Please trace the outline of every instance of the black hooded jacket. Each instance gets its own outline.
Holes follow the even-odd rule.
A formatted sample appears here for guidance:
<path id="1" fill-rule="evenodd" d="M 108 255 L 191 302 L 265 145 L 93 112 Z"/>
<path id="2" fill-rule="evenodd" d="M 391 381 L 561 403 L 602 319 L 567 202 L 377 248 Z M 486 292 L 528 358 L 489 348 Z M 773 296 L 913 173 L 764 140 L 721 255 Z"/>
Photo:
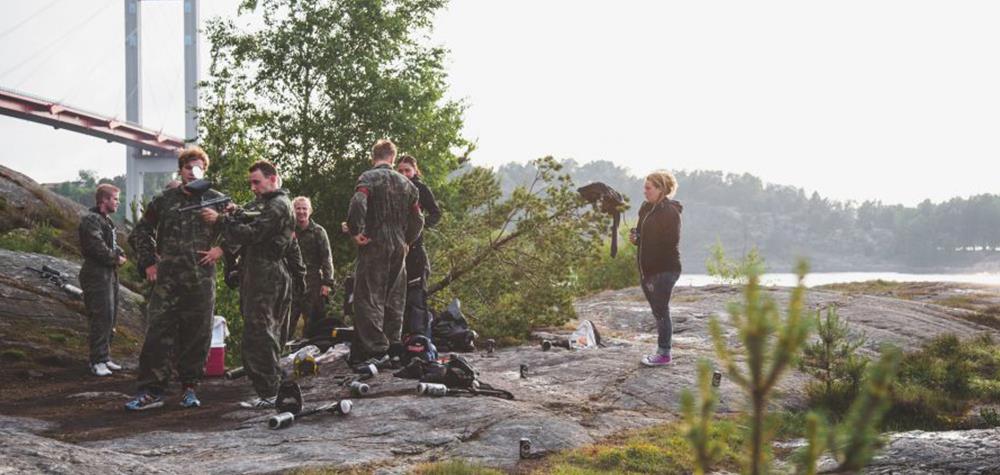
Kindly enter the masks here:
<path id="1" fill-rule="evenodd" d="M 656 204 L 644 202 L 639 211 L 639 224 L 638 261 L 640 272 L 643 278 L 665 272 L 682 272 L 679 249 L 681 225 L 681 215 L 683 208 L 680 202 L 666 199 Z"/>

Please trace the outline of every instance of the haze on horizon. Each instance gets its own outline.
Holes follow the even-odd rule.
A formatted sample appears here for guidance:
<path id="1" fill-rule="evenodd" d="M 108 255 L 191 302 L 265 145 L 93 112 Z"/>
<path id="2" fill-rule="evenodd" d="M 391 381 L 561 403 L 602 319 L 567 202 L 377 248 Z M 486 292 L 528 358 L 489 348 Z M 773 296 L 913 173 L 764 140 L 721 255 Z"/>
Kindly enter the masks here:
<path id="1" fill-rule="evenodd" d="M 886 0 L 825 3 L 786 1 L 750 2 L 572 2 L 568 0 L 485 2 L 454 0 L 439 16 L 429 41 L 449 48 L 450 95 L 468 102 L 464 133 L 480 145 L 473 157 L 475 164 L 494 166 L 548 155 L 585 162 L 607 159 L 640 175 L 654 169 L 706 169 L 755 174 L 768 182 L 801 187 L 834 199 L 908 204 L 997 191 L 994 181 L 1000 170 L 1000 63 L 995 58 L 1000 39 L 1000 3 L 984 1 L 954 2 Z M 0 22 L 0 85 L 111 115 L 124 116 L 122 0 L 6 2 Z M 124 172 L 124 147 L 0 116 L 1 163 L 45 182 L 73 179 L 83 167 L 110 177 Z M 144 125 L 178 135 L 183 131 L 181 9 L 179 0 L 143 3 Z M 202 20 L 234 14 L 239 0 L 202 1 Z M 207 72 L 209 46 L 202 43 L 202 66 Z"/>

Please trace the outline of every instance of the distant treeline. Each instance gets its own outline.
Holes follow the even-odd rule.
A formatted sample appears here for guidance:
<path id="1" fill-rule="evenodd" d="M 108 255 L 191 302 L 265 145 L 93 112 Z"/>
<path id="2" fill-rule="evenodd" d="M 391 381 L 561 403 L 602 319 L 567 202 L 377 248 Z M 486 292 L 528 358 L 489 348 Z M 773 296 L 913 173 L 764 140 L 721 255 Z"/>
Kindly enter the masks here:
<path id="1" fill-rule="evenodd" d="M 975 267 L 985 270 L 999 268 L 1000 226 L 1000 195 L 987 194 L 935 203 L 926 200 L 915 207 L 883 204 L 877 201 L 844 202 L 827 199 L 792 186 L 769 184 L 752 175 L 699 170 L 674 172 L 680 185 L 676 199 L 684 204 L 682 247 L 684 264 L 688 272 L 702 272 L 708 248 L 719 240 L 732 256 L 756 246 L 768 261 L 770 271 L 788 271 L 796 256 L 810 257 L 814 270 L 827 271 L 877 270 L 921 271 L 966 270 Z M 632 205 L 627 217 L 629 226 L 634 226 L 635 215 L 642 200 L 643 179 L 608 161 L 600 161 L 582 164 L 567 159 L 562 164 L 578 185 L 600 180 L 629 196 Z M 497 171 L 505 192 L 534 177 L 532 166 L 512 163 L 500 167 Z"/>

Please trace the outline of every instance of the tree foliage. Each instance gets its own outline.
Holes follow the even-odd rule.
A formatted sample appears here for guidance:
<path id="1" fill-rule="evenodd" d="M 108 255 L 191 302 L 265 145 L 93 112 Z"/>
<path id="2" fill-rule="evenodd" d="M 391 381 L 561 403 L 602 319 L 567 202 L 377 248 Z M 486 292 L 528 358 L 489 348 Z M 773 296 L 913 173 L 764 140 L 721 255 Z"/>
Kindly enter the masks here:
<path id="1" fill-rule="evenodd" d="M 572 300 L 581 290 L 577 275 L 591 264 L 602 244 L 602 236 L 609 222 L 607 217 L 582 201 L 572 180 L 561 172 L 562 166 L 550 157 L 535 160 L 537 174 L 529 185 L 515 188 L 507 199 L 503 197 L 497 180 L 488 169 L 474 168 L 456 178 L 455 187 L 464 191 L 456 197 L 438 228 L 427 234 L 427 245 L 436 270 L 429 291 L 440 305 L 456 295 L 467 303 L 475 326 L 484 334 L 517 340 L 525 338 L 533 327 L 562 324 L 574 315 Z"/>
<path id="2" fill-rule="evenodd" d="M 215 19 L 207 27 L 212 46 L 212 80 L 203 85 L 207 96 L 202 111 L 202 143 L 214 161 L 210 172 L 226 192 L 246 195 L 245 170 L 252 161 L 266 157 L 281 166 L 286 189 L 312 198 L 315 220 L 329 231 L 338 277 L 350 273 L 356 249 L 340 231 L 358 175 L 370 167 L 369 150 L 377 138 L 391 138 L 403 153 L 414 154 L 444 213 L 440 225 L 424 233 L 434 272 L 429 290 L 438 309 L 454 297 L 461 298 L 477 330 L 488 336 L 524 339 L 532 327 L 562 323 L 573 316 L 571 300 L 580 288 L 577 275 L 601 244 L 598 234 L 607 221 L 578 198 L 572 181 L 552 158 L 537 159 L 532 181 L 504 196 L 492 170 L 464 165 L 473 146 L 461 136 L 463 104 L 445 99 L 444 49 L 428 46 L 427 38 L 434 14 L 445 4 L 444 0 L 326 0 L 311 2 L 292 0 L 247 0 L 241 10 L 258 12 L 262 23 L 252 28 L 238 23 L 238 19 Z M 223 289 L 219 302 L 232 301 Z"/>
<path id="3" fill-rule="evenodd" d="M 743 303 L 730 306 L 730 319 L 736 331 L 735 337 L 742 345 L 741 350 L 732 349 L 718 321 L 713 319 L 710 326 L 717 357 L 725 374 L 746 393 L 749 407 L 744 473 L 756 475 L 770 472 L 771 423 L 767 413 L 768 405 L 777 384 L 790 367 L 800 358 L 802 349 L 812 329 L 811 320 L 804 315 L 806 264 L 800 263 L 797 270 L 799 284 L 793 291 L 784 316 L 774 301 L 761 293 L 757 275 L 753 274 L 746 285 Z M 796 473 L 817 474 L 819 458 L 828 452 L 836 463 L 827 471 L 837 473 L 854 473 L 867 465 L 880 445 L 880 426 L 892 400 L 891 388 L 896 376 L 901 357 L 898 350 L 886 348 L 877 362 L 869 366 L 862 391 L 851 404 L 846 417 L 839 423 L 831 422 L 819 412 L 809 413 L 805 421 L 806 445 L 796 456 Z M 719 450 L 717 443 L 707 436 L 713 432 L 714 410 L 718 397 L 709 383 L 710 363 L 703 361 L 699 366 L 697 398 L 688 390 L 681 396 L 685 427 L 696 461 L 696 474 L 711 471 Z"/>
<path id="4" fill-rule="evenodd" d="M 238 23 L 236 19 L 214 19 L 206 28 L 212 47 L 212 80 L 205 84 L 208 94 L 203 114 L 204 133 L 201 138 L 210 154 L 220 163 L 217 173 L 225 185 L 243 189 L 245 165 L 257 158 L 269 158 L 282 168 L 287 189 L 312 198 L 315 219 L 330 232 L 336 267 L 347 268 L 355 255 L 349 240 L 338 234 L 358 175 L 370 167 L 369 148 L 379 138 L 391 138 L 402 152 L 417 156 L 428 183 L 436 192 L 447 196 L 447 176 L 459 166 L 455 151 L 469 144 L 460 135 L 463 104 L 443 98 L 446 91 L 443 49 L 426 45 L 434 14 L 445 4 L 444 0 L 325 0 L 317 1 L 277 0 L 243 1 L 240 12 L 254 11 L 261 16 L 261 25 L 255 29 Z"/>
<path id="5" fill-rule="evenodd" d="M 737 285 L 746 285 L 752 275 L 759 275 L 765 273 L 766 267 L 764 259 L 755 246 L 749 252 L 738 261 L 727 257 L 721 241 L 717 241 L 710 249 L 710 255 L 705 264 L 707 274 L 713 277 L 722 284 Z"/>
<path id="6" fill-rule="evenodd" d="M 807 387 L 807 391 L 814 403 L 837 414 L 842 414 L 857 395 L 861 388 L 862 378 L 869 360 L 856 352 L 865 342 L 865 337 L 855 337 L 850 334 L 848 326 L 838 315 L 835 307 L 829 307 L 824 316 L 817 312 L 815 318 L 816 332 L 817 338 L 805 346 L 799 368 L 814 377 L 818 382 Z"/>

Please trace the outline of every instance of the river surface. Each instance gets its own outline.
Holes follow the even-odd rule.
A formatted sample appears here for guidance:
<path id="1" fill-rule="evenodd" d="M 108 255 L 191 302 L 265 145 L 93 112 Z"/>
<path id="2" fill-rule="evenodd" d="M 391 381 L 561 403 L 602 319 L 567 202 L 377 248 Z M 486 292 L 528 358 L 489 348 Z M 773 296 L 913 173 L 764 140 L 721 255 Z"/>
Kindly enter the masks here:
<path id="1" fill-rule="evenodd" d="M 946 274 L 926 274 L 879 272 L 820 272 L 807 274 L 806 285 L 809 287 L 840 283 L 860 282 L 878 280 L 897 282 L 948 282 L 993 285 L 1000 286 L 1000 273 Z M 720 283 L 716 278 L 703 274 L 682 274 L 677 286 L 687 286 L 700 287 Z M 797 277 L 791 273 L 769 273 L 762 276 L 761 281 L 764 285 L 773 286 L 795 286 Z"/>

